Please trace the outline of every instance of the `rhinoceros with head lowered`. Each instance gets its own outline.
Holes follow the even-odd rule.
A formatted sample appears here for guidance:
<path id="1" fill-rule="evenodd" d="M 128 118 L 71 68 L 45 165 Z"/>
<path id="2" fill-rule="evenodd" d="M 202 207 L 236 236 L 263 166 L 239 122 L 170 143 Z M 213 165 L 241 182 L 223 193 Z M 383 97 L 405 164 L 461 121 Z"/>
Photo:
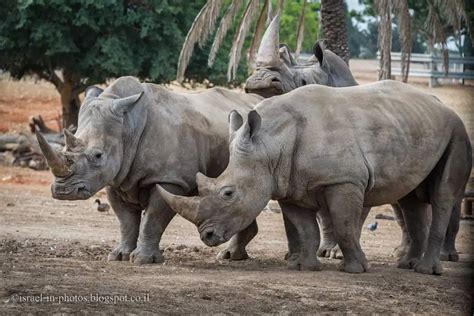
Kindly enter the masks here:
<path id="1" fill-rule="evenodd" d="M 279 16 L 277 15 L 266 30 L 257 54 L 257 68 L 255 73 L 246 80 L 245 91 L 249 93 L 256 93 L 266 98 L 283 94 L 308 84 L 319 84 L 336 87 L 356 86 L 357 84 L 347 64 L 338 56 L 323 47 L 322 42 L 317 42 L 313 47 L 314 54 L 306 64 L 297 64 L 290 53 L 287 46 L 279 43 Z M 323 209 L 318 214 L 317 219 L 320 226 L 322 240 L 317 254 L 323 257 L 342 258 L 342 254 L 335 240 L 333 226 L 329 216 Z M 460 206 L 456 204 L 448 231 L 444 240 L 441 258 L 444 260 L 457 261 L 459 256 L 454 245 L 459 226 Z M 405 225 L 401 207 L 397 204 L 393 204 L 392 208 L 396 218 L 402 229 L 402 241 L 395 251 L 396 257 L 402 257 L 406 252 L 411 241 Z M 371 208 L 365 208 L 362 213 L 360 226 L 361 228 Z M 230 244 L 234 244 L 238 240 L 234 239 Z M 287 220 L 284 215 L 285 226 Z"/>
<path id="2" fill-rule="evenodd" d="M 203 241 L 210 246 L 217 246 L 251 223 L 270 199 L 278 200 L 290 224 L 286 234 L 300 236 L 289 243 L 289 268 L 316 270 L 321 269 L 316 254 L 319 242 L 319 230 L 314 218 L 319 209 L 326 209 L 331 216 L 335 229 L 336 238 L 344 256 L 343 266 L 346 272 L 360 273 L 368 270 L 369 265 L 359 243 L 357 231 L 362 208 L 399 202 L 404 211 L 407 228 L 413 241 L 407 253 L 399 262 L 400 268 L 413 268 L 419 273 L 439 274 L 443 271 L 439 257 L 440 251 L 454 205 L 461 200 L 472 166 L 471 145 L 465 128 L 460 118 L 437 99 L 405 84 L 394 81 L 385 81 L 367 85 L 337 89 L 318 85 L 303 87 L 280 97 L 267 99 L 258 104 L 248 115 L 246 122 L 235 110 L 230 116 L 230 132 L 231 136 L 229 165 L 217 179 L 197 174 L 199 196 L 191 197 L 178 196 L 159 186 L 160 193 L 172 208 L 197 226 Z M 429 203 L 432 208 L 432 224 L 428 226 L 426 213 Z"/>
<path id="3" fill-rule="evenodd" d="M 321 42 L 317 42 L 313 47 L 314 55 L 304 64 L 299 64 L 295 62 L 286 45 L 280 45 L 279 40 L 279 14 L 271 22 L 264 35 L 257 54 L 256 61 L 257 68 L 255 73 L 247 79 L 244 90 L 248 93 L 255 93 L 267 98 L 276 95 L 284 94 L 297 88 L 309 84 L 319 84 L 337 87 L 353 86 L 357 84 L 347 64 L 338 56 L 331 51 L 324 48 Z"/>
<path id="4" fill-rule="evenodd" d="M 108 198 L 120 222 L 121 242 L 109 255 L 109 260 L 131 260 L 137 263 L 163 262 L 164 258 L 160 252 L 159 245 L 162 234 L 175 214 L 163 200 L 156 190 L 156 183 L 177 194 L 191 195 L 196 191 L 195 174 L 199 171 L 210 176 L 218 176 L 228 164 L 228 140 L 227 115 L 233 108 L 246 113 L 263 98 L 259 96 L 233 92 L 218 87 L 196 93 L 176 93 L 154 84 L 143 84 L 131 77 L 121 77 L 103 91 L 95 87 L 88 89 L 80 109 L 78 127 L 75 135 L 65 130 L 66 146 L 64 151 L 59 152 L 52 149 L 39 132 L 37 138 L 55 178 L 51 188 L 53 198 L 65 200 L 87 199 L 106 186 Z M 237 240 L 241 243 L 234 251 L 245 250 L 245 245 L 256 233 L 256 226 L 250 225 L 249 229 L 243 231 Z M 234 253 L 230 254 L 235 257 L 245 256 L 245 253 Z M 146 211 L 142 219 L 142 210 Z"/>

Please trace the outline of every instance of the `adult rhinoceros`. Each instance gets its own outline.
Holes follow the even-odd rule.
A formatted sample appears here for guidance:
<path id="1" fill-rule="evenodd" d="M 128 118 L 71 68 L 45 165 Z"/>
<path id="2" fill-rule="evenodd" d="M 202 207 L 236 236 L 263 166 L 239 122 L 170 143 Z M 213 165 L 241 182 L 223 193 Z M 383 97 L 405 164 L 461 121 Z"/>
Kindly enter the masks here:
<path id="1" fill-rule="evenodd" d="M 308 60 L 306 64 L 296 64 L 286 45 L 280 45 L 279 40 L 279 14 L 272 21 L 268 27 L 263 37 L 257 54 L 256 63 L 257 68 L 255 73 L 247 79 L 244 90 L 248 93 L 257 93 L 265 98 L 286 93 L 302 86 L 309 84 L 318 84 L 336 87 L 340 87 L 353 86 L 357 84 L 347 64 L 338 56 L 331 51 L 324 48 L 320 42 L 317 42 L 314 47 L 314 56 Z"/>
<path id="2" fill-rule="evenodd" d="M 354 86 L 358 84 L 355 80 L 347 64 L 338 56 L 329 50 L 323 48 L 320 42 L 316 43 L 313 50 L 315 55 L 305 64 L 297 64 L 292 57 L 286 45 L 279 44 L 279 16 L 277 15 L 266 30 L 259 48 L 256 61 L 257 67 L 256 72 L 248 78 L 245 87 L 245 92 L 258 94 L 266 98 L 286 93 L 308 84 L 320 84 L 335 87 L 341 87 Z M 322 241 L 318 250 L 318 255 L 323 257 L 342 258 L 342 254 L 335 240 L 333 226 L 329 215 L 324 212 L 318 212 L 318 221 L 321 229 Z M 442 260 L 458 261 L 458 254 L 455 247 L 455 240 L 459 227 L 460 205 L 456 205 L 453 214 L 443 245 L 441 256 Z M 400 258 L 405 254 L 411 241 L 405 225 L 401 207 L 397 204 L 393 204 L 392 208 L 402 231 L 402 241 L 395 251 L 395 255 Z M 366 208 L 362 213 L 360 224 L 362 226 L 370 209 Z M 285 219 L 285 227 L 289 229 Z"/>
<path id="3" fill-rule="evenodd" d="M 353 76 L 347 64 L 338 56 L 331 51 L 324 48 L 321 42 L 316 42 L 313 49 L 314 55 L 304 64 L 296 64 L 287 46 L 279 43 L 279 15 L 276 15 L 265 32 L 257 54 L 256 62 L 257 68 L 255 73 L 247 79 L 244 90 L 248 93 L 256 93 L 266 98 L 286 93 L 308 84 L 319 84 L 336 87 L 342 87 L 358 85 Z M 328 214 L 319 211 L 318 216 L 322 237 L 322 241 L 318 250 L 318 255 L 323 257 L 342 258 L 342 254 L 335 240 L 332 223 Z M 361 224 L 362 225 L 370 209 L 365 209 L 362 215 Z M 291 227 L 284 215 L 285 228 L 290 231 Z M 235 243 L 234 239 L 231 244 Z"/>
<path id="4" fill-rule="evenodd" d="M 196 191 L 195 174 L 199 171 L 211 176 L 218 176 L 229 162 L 227 116 L 233 108 L 246 113 L 263 98 L 259 96 L 233 92 L 218 87 L 197 93 L 176 93 L 158 85 L 141 83 L 132 77 L 121 77 L 103 91 L 95 87 L 88 89 L 79 114 L 78 128 L 75 136 L 65 129 L 66 146 L 64 151 L 58 152 L 52 149 L 41 134 L 37 134 L 38 141 L 55 177 L 52 189 L 53 198 L 68 200 L 87 199 L 106 186 L 108 198 L 120 222 L 121 238 L 120 244 L 108 255 L 109 260 L 131 260 L 138 264 L 164 261 L 159 248 L 161 236 L 175 214 L 166 204 L 156 190 L 156 183 L 175 193 L 189 195 Z M 255 233 L 256 225 L 238 234 L 236 247 L 242 250 Z M 146 211 L 142 219 L 142 210 Z"/>
<path id="5" fill-rule="evenodd" d="M 172 208 L 197 226 L 203 242 L 212 247 L 227 241 L 235 233 L 248 226 L 271 199 L 278 200 L 284 213 L 300 237 L 291 239 L 288 264 L 291 269 L 319 270 L 320 266 L 316 253 L 319 242 L 318 226 L 313 219 L 318 209 L 326 209 L 331 215 L 335 229 L 336 239 L 344 255 L 344 268 L 346 272 L 359 273 L 366 271 L 369 265 L 359 243 L 357 232 L 362 208 L 399 202 L 404 211 L 406 225 L 412 240 L 407 253 L 399 262 L 400 268 L 414 268 L 419 273 L 440 274 L 442 270 L 439 255 L 453 208 L 461 199 L 471 171 L 472 160 L 471 145 L 465 128 L 460 118 L 437 99 L 408 85 L 394 81 L 384 81 L 368 85 L 338 89 L 317 85 L 303 87 L 279 97 L 267 99 L 258 104 L 244 123 L 241 115 L 235 111 L 230 114 L 230 160 L 226 169 L 216 180 L 197 174 L 199 197 L 186 197 L 175 195 L 159 187 L 160 192 Z M 429 203 L 432 208 L 432 224 L 428 226 L 426 213 Z"/>

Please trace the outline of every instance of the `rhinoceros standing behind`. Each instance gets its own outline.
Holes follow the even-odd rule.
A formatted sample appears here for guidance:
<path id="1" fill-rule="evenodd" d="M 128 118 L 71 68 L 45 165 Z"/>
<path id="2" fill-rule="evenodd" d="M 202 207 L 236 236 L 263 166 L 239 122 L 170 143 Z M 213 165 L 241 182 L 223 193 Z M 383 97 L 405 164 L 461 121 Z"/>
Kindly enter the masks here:
<path id="1" fill-rule="evenodd" d="M 279 17 L 277 14 L 268 27 L 263 37 L 257 54 L 256 63 L 257 68 L 255 73 L 247 79 L 245 86 L 245 92 L 259 94 L 265 98 L 289 92 L 299 87 L 311 84 L 319 84 L 329 86 L 338 87 L 355 86 L 357 84 L 347 64 L 338 56 L 331 51 L 324 48 L 320 42 L 316 43 L 313 48 L 314 56 L 309 59 L 306 64 L 299 64 L 295 62 L 287 46 L 279 44 Z"/>
<path id="2" fill-rule="evenodd" d="M 121 242 L 109 255 L 109 260 L 131 260 L 138 264 L 164 261 L 159 248 L 161 236 L 175 214 L 166 204 L 156 190 L 156 183 L 177 194 L 191 195 L 196 191 L 195 174 L 199 171 L 211 176 L 218 176 L 229 162 L 227 116 L 231 110 L 236 108 L 246 113 L 263 98 L 259 96 L 233 92 L 218 87 L 201 92 L 184 94 L 172 92 L 156 84 L 143 84 L 131 77 L 121 77 L 103 91 L 95 87 L 88 89 L 79 114 L 78 128 L 75 136 L 65 129 L 66 147 L 63 152 L 54 151 L 40 134 L 36 134 L 42 150 L 55 177 L 52 187 L 53 198 L 69 200 L 87 199 L 106 186 L 108 198 L 120 222 Z M 246 243 L 256 234 L 256 226 L 251 226 L 238 235 L 239 247 L 230 251 L 238 251 L 245 248 Z"/>
<path id="3" fill-rule="evenodd" d="M 226 169 L 216 180 L 197 174 L 199 197 L 186 197 L 175 195 L 159 187 L 160 192 L 172 208 L 197 226 L 203 241 L 210 246 L 216 246 L 226 241 L 234 234 L 252 223 L 270 199 L 278 200 L 291 225 L 289 232 L 298 236 L 289 245 L 289 268 L 316 270 L 321 269 L 316 254 L 319 242 L 319 230 L 314 218 L 318 209 L 328 209 L 334 224 L 337 241 L 344 255 L 345 272 L 358 273 L 368 270 L 369 265 L 359 243 L 357 232 L 362 208 L 398 202 L 404 210 L 407 228 L 412 239 L 408 252 L 399 262 L 400 268 L 414 268 L 419 273 L 439 274 L 443 271 L 439 257 L 440 251 L 454 205 L 460 202 L 470 173 L 472 162 L 470 141 L 461 119 L 437 99 L 405 84 L 393 81 L 384 81 L 362 86 L 337 89 L 318 85 L 303 87 L 280 97 L 264 100 L 249 114 L 245 124 L 241 115 L 234 111 L 230 116 L 230 160 Z M 432 208 L 432 223 L 428 231 L 426 211 L 430 203 Z"/>

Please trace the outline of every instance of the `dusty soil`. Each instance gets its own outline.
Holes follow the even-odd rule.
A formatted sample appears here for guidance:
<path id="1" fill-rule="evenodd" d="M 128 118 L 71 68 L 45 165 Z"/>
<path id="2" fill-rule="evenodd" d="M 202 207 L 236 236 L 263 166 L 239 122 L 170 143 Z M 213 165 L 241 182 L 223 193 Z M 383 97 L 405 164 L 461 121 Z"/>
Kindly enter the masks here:
<path id="1" fill-rule="evenodd" d="M 372 233 L 365 228 L 362 235 L 362 246 L 372 266 L 370 272 L 360 275 L 351 275 L 338 271 L 338 260 L 323 259 L 323 272 L 301 272 L 287 271 L 283 257 L 286 251 L 286 240 L 281 215 L 266 211 L 258 217 L 259 233 L 248 248 L 251 259 L 243 262 L 218 261 L 215 254 L 224 247 L 208 248 L 202 243 L 194 226 L 178 216 L 173 220 L 163 237 L 162 246 L 167 262 L 162 265 L 135 266 L 127 262 L 108 262 L 104 259 L 119 239 L 118 223 L 113 213 L 108 215 L 96 212 L 91 199 L 87 201 L 56 201 L 51 198 L 49 188 L 53 176 L 46 172 L 0 166 L 0 314 L 15 313 L 84 313 L 209 313 L 358 313 L 473 314 L 474 221 L 462 221 L 457 243 L 460 253 L 460 263 L 444 262 L 445 273 L 441 276 L 429 276 L 395 268 L 392 251 L 400 241 L 400 230 L 395 221 L 378 220 L 378 229 Z M 57 94 L 48 83 L 28 81 L 16 82 L 1 80 L 0 85 L 0 132 L 15 132 L 25 129 L 28 116 L 42 114 L 52 128 L 57 126 L 54 119 L 60 107 Z M 473 87 L 444 86 L 428 90 L 425 82 L 414 82 L 415 85 L 436 95 L 460 114 L 468 125 L 471 135 L 474 127 L 473 109 L 474 91 Z M 357 79 L 362 83 L 376 79 L 367 64 L 354 64 Z M 388 207 L 379 207 L 372 210 L 366 223 L 373 223 L 377 213 L 392 215 Z M 142 302 L 125 301 L 125 296 L 142 298 Z M 101 191 L 97 196 L 106 199 Z"/>

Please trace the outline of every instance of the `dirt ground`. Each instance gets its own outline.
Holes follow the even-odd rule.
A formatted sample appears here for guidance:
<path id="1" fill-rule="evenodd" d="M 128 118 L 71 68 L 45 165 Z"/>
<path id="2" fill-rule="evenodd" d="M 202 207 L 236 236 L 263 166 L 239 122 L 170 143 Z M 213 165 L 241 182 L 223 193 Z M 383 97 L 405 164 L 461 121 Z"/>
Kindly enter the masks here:
<path id="1" fill-rule="evenodd" d="M 216 260 L 216 253 L 225 246 L 210 249 L 202 243 L 195 227 L 178 216 L 172 221 L 163 238 L 162 245 L 166 262 L 161 265 L 135 266 L 127 262 L 108 262 L 104 259 L 119 240 L 118 222 L 113 214 L 97 213 L 92 199 L 85 201 L 59 201 L 51 199 L 49 187 L 53 177 L 47 172 L 0 166 L 0 314 L 51 313 L 164 313 L 171 314 L 208 313 L 236 313 L 240 314 L 269 313 L 289 314 L 298 313 L 347 313 L 366 314 L 370 313 L 463 314 L 473 314 L 474 221 L 462 221 L 457 243 L 460 254 L 460 263 L 445 262 L 443 276 L 429 276 L 395 268 L 392 252 L 399 242 L 401 234 L 396 221 L 378 220 L 378 229 L 374 232 L 364 229 L 362 236 L 362 247 L 372 265 L 370 272 L 359 275 L 349 275 L 338 270 L 338 259 L 322 259 L 324 269 L 319 272 L 303 272 L 287 271 L 284 256 L 287 248 L 281 214 L 265 211 L 258 218 L 259 232 L 248 248 L 251 259 L 239 263 Z M 41 113 L 51 127 L 55 127 L 60 102 L 52 86 L 46 83 L 29 81 L 15 82 L 0 80 L 0 132 L 16 132 L 24 130 L 29 116 Z M 462 116 L 472 135 L 474 123 L 474 90 L 472 86 L 444 86 L 429 90 L 425 82 L 415 82 L 416 86 L 437 96 Z M 351 64 L 360 83 L 374 81 L 373 62 L 356 61 Z M 375 214 L 393 215 L 387 205 L 372 209 L 366 224 L 375 222 Z M 105 199 L 104 192 L 99 192 L 97 197 Z"/>

